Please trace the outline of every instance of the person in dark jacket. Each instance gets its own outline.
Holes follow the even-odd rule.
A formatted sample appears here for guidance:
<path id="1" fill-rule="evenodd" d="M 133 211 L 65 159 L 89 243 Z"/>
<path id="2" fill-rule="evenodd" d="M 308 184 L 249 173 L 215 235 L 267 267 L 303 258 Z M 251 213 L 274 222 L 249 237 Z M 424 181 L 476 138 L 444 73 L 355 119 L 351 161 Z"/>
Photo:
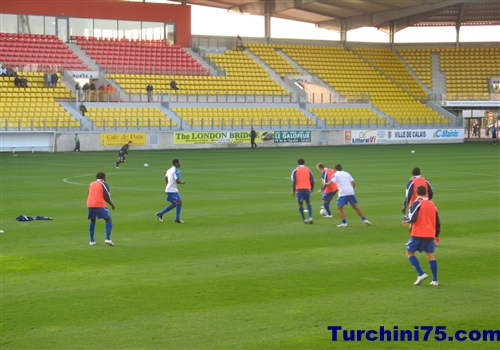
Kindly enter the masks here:
<path id="1" fill-rule="evenodd" d="M 54 89 L 55 87 L 56 89 L 57 85 L 59 78 L 56 72 L 53 72 L 51 75 L 51 85 Z"/>
<path id="2" fill-rule="evenodd" d="M 128 155 L 128 150 L 131 145 L 134 142 L 130 141 L 128 143 L 123 146 L 122 147 L 119 151 L 119 159 L 116 163 L 115 161 L 115 167 L 118 168 L 119 168 L 120 163 L 122 163 L 126 161 L 125 155 Z"/>
<path id="3" fill-rule="evenodd" d="M 148 98 L 148 102 L 152 102 L 153 100 L 153 89 L 154 89 L 152 84 L 151 83 L 150 81 L 146 88 Z"/>

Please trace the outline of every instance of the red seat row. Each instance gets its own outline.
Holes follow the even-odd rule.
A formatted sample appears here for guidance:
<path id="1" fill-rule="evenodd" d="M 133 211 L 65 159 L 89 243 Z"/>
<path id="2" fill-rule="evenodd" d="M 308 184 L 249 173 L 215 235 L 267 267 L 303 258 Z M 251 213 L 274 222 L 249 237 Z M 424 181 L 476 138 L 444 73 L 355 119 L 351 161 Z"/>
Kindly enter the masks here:
<path id="1" fill-rule="evenodd" d="M 71 36 L 70 39 L 74 41 L 79 45 L 84 42 L 102 42 L 110 44 L 121 43 L 143 44 L 145 45 L 150 44 L 148 45 L 155 44 L 160 44 L 170 46 L 177 48 L 181 48 L 181 46 L 177 44 L 170 45 L 165 42 L 166 41 L 161 39 L 155 40 L 128 39 L 124 38 L 119 39 L 115 38 L 98 38 L 94 37 L 76 36 Z"/>
<path id="2" fill-rule="evenodd" d="M 35 34 L 24 34 L 10 33 L 0 32 L 0 41 L 3 42 L 60 42 L 59 38 L 55 35 Z"/>
<path id="3" fill-rule="evenodd" d="M 202 69 L 201 64 L 178 45 L 167 45 L 164 40 L 148 41 L 118 41 L 102 40 L 95 38 L 91 38 L 73 37 L 77 44 L 101 66 L 111 72 L 110 69 L 116 70 L 118 66 L 123 66 L 123 70 L 130 70 L 130 67 L 143 67 L 137 72 L 154 71 L 165 68 L 190 74 L 191 70 L 196 70 L 206 74 L 206 69 Z"/>
<path id="4" fill-rule="evenodd" d="M 5 65 L 18 66 L 34 66 L 35 71 L 41 69 L 37 67 L 49 66 L 53 69 L 59 71 L 63 69 L 82 70 L 87 70 L 89 69 L 78 56 L 64 43 L 55 35 L 26 34 L 6 33 L 0 33 L 0 59 Z"/>
<path id="5" fill-rule="evenodd" d="M 146 67 L 139 65 L 120 66 L 110 65 L 106 65 L 102 67 L 109 73 L 128 74 L 149 74 L 172 75 L 210 75 L 203 66 L 202 68 L 197 67 L 193 68 L 194 67 L 185 68 L 187 67 L 161 67 L 163 66 Z"/>
<path id="6" fill-rule="evenodd" d="M 88 71 L 89 69 L 87 65 L 79 63 L 69 63 L 65 62 L 61 63 L 49 62 L 31 62 L 17 58 L 3 58 L 2 61 L 4 65 L 16 68 L 17 71 L 44 71 L 51 70 L 55 71 L 60 72 L 64 69 L 67 70 Z"/>

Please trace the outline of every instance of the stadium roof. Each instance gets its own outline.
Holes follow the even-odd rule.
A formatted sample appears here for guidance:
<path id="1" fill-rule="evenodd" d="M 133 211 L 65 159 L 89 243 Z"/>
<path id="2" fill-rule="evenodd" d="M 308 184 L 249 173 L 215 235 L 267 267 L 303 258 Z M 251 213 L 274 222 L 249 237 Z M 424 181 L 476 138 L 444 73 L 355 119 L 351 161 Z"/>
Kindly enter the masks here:
<path id="1" fill-rule="evenodd" d="M 343 32 L 363 27 L 375 27 L 387 33 L 394 33 L 410 26 L 457 26 L 500 25 L 500 0 L 176 0 L 183 3 L 227 9 L 232 12 L 265 16 L 312 23 L 321 28 Z"/>

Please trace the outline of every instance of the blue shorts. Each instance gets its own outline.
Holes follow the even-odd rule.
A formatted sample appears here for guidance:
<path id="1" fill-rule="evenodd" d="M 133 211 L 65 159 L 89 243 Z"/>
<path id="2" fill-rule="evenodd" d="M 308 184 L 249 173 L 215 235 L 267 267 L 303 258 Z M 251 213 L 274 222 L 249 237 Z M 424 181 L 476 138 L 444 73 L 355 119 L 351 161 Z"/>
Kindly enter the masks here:
<path id="1" fill-rule="evenodd" d="M 421 240 L 417 238 L 415 238 L 411 236 L 408 241 L 406 245 L 407 246 L 406 250 L 409 252 L 414 252 L 419 251 L 417 252 L 434 253 L 435 251 L 435 244 L 434 240 L 430 241 Z"/>
<path id="2" fill-rule="evenodd" d="M 337 192 L 338 191 L 334 191 L 334 192 L 327 193 L 323 193 L 322 198 L 323 202 L 324 201 L 330 202 L 333 198 Z"/>
<path id="3" fill-rule="evenodd" d="M 356 195 L 348 195 L 346 196 L 342 196 L 337 199 L 337 206 L 344 206 L 348 204 L 348 203 L 352 205 L 355 204 L 357 204 L 357 200 L 355 196 Z"/>
<path id="4" fill-rule="evenodd" d="M 297 190 L 296 193 L 296 198 L 299 203 L 302 203 L 303 201 L 310 202 L 310 195 L 311 191 L 309 190 Z"/>
<path id="5" fill-rule="evenodd" d="M 166 193 L 167 197 L 166 200 L 171 203 L 173 204 L 177 204 L 181 199 L 181 198 L 178 192 L 169 192 L 171 193 Z"/>
<path id="6" fill-rule="evenodd" d="M 103 219 L 107 219 L 111 218 L 111 215 L 108 209 L 109 208 L 88 208 L 88 219 L 90 220 Z"/>

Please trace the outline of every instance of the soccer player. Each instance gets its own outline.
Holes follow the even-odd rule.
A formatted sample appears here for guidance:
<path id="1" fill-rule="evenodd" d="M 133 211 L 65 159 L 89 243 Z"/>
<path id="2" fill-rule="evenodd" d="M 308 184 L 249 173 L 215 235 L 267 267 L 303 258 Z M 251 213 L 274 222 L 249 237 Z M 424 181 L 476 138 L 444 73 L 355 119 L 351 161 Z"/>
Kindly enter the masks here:
<path id="1" fill-rule="evenodd" d="M 416 188 L 421 185 L 425 186 L 427 191 L 428 196 L 429 200 L 433 198 L 433 190 L 431 185 L 429 181 L 425 178 L 421 176 L 420 168 L 416 167 L 412 171 L 412 176 L 406 185 L 406 194 L 405 198 L 401 212 L 404 214 L 408 206 L 410 206 L 417 197 Z"/>
<path id="2" fill-rule="evenodd" d="M 417 271 L 418 275 L 417 279 L 414 285 L 418 285 L 429 276 L 423 271 L 418 260 L 415 256 L 415 251 L 425 252 L 432 272 L 432 280 L 430 284 L 434 286 L 438 286 L 437 273 L 438 272 L 437 263 L 434 256 L 435 249 L 435 245 L 440 243 L 440 223 L 437 206 L 427 197 L 427 188 L 423 185 L 419 185 L 416 190 L 418 197 L 411 205 L 407 216 L 403 216 L 403 223 L 411 223 L 411 235 L 406 247 L 406 255 L 409 261 Z"/>
<path id="3" fill-rule="evenodd" d="M 343 209 L 344 206 L 350 203 L 353 208 L 357 213 L 365 224 L 370 225 L 372 224 L 366 219 L 362 211 L 357 204 L 358 203 L 354 193 L 354 191 L 356 184 L 353 178 L 349 173 L 342 170 L 341 164 L 336 164 L 334 168 L 335 169 L 335 173 L 329 182 L 325 183 L 325 187 L 335 182 L 338 186 L 339 194 L 337 201 L 337 207 L 339 215 L 342 221 L 337 227 L 346 227 L 348 226 Z"/>
<path id="4" fill-rule="evenodd" d="M 115 205 L 111 202 L 109 186 L 107 186 L 105 173 L 99 172 L 96 176 L 96 180 L 89 185 L 88 192 L 87 206 L 88 208 L 88 218 L 91 222 L 89 226 L 90 238 L 89 245 L 96 245 L 94 238 L 95 227 L 96 219 L 104 219 L 106 223 L 106 236 L 105 243 L 111 246 L 115 246 L 111 239 L 112 222 L 110 213 L 105 203 L 109 203 L 114 211 Z"/>
<path id="5" fill-rule="evenodd" d="M 306 168 L 304 159 L 298 159 L 298 167 L 294 169 L 291 176 L 292 182 L 292 196 L 296 196 L 299 208 L 299 211 L 302 217 L 303 222 L 307 224 L 313 224 L 312 207 L 310 203 L 310 196 L 311 192 L 314 188 L 314 178 L 312 172 L 307 166 Z M 306 219 L 303 206 L 303 201 L 306 201 L 309 217 L 309 219 Z"/>
<path id="6" fill-rule="evenodd" d="M 120 163 L 124 163 L 126 160 L 125 155 L 128 155 L 128 151 L 133 142 L 131 141 L 128 142 L 128 143 L 121 147 L 121 148 L 119 151 L 119 158 L 117 162 L 115 162 L 115 167 L 118 168 Z"/>
<path id="7" fill-rule="evenodd" d="M 321 189 L 317 193 L 324 192 L 322 196 L 323 206 L 327 213 L 327 216 L 323 216 L 326 218 L 332 218 L 332 215 L 330 207 L 330 203 L 333 198 L 338 191 L 338 187 L 336 183 L 331 183 L 327 186 L 324 184 L 329 183 L 335 172 L 333 169 L 326 168 L 323 163 L 317 164 L 317 169 L 320 171 L 323 185 Z"/>
<path id="8" fill-rule="evenodd" d="M 179 170 L 181 163 L 179 159 L 174 159 L 172 162 L 173 166 L 167 170 L 165 178 L 166 184 L 166 195 L 167 201 L 172 204 L 169 205 L 160 212 L 156 213 L 157 218 L 161 222 L 163 222 L 163 215 L 168 212 L 174 208 L 176 208 L 176 214 L 175 223 L 185 223 L 180 217 L 183 202 L 178 192 L 177 184 L 186 184 L 185 180 L 180 180 L 181 175 Z"/>

